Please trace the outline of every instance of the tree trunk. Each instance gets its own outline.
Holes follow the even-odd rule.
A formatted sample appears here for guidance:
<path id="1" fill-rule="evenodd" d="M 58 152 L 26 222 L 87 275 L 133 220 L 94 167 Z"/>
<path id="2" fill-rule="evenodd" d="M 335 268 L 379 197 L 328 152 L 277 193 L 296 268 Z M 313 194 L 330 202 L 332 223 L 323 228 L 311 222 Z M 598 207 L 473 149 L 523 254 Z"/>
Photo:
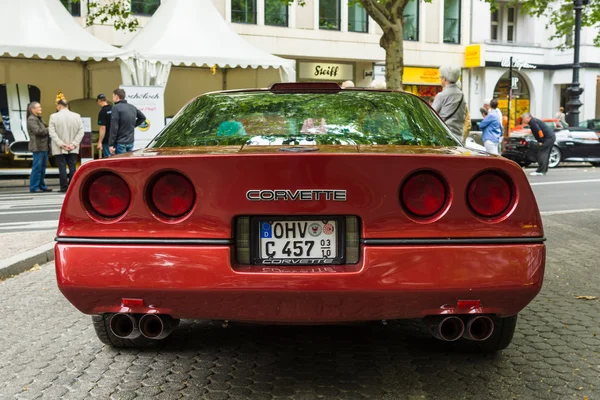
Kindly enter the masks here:
<path id="1" fill-rule="evenodd" d="M 402 89 L 403 63 L 403 26 L 400 20 L 387 28 L 381 38 L 380 45 L 386 52 L 385 69 L 386 84 L 388 89 Z"/>

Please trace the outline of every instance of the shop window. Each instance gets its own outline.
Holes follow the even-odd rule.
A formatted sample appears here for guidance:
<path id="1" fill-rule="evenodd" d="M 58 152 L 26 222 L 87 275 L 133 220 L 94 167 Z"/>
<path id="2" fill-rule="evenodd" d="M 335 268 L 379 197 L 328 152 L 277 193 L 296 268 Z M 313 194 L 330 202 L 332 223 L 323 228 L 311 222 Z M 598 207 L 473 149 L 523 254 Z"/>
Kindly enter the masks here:
<path id="1" fill-rule="evenodd" d="M 353 5 L 349 5 L 348 12 L 348 31 L 353 32 L 368 33 L 368 17 L 366 11 L 360 4 L 357 3 Z"/>
<path id="2" fill-rule="evenodd" d="M 413 41 L 418 41 L 419 11 L 419 5 L 417 0 L 409 0 L 404 10 L 403 19 L 404 17 L 404 31 L 403 36 L 404 40 Z"/>
<path id="3" fill-rule="evenodd" d="M 276 26 L 281 26 L 288 27 L 288 6 L 280 0 L 265 0 L 265 25 Z"/>
<path id="4" fill-rule="evenodd" d="M 75 2 L 72 0 L 60 0 L 61 2 L 69 12 L 72 16 L 77 16 L 75 17 L 81 16 L 81 6 L 80 1 Z"/>
<path id="5" fill-rule="evenodd" d="M 257 23 L 257 9 L 256 0 L 231 0 L 231 16 L 232 22 L 238 23 L 255 24 Z"/>
<path id="6" fill-rule="evenodd" d="M 319 0 L 319 28 L 326 30 L 340 30 L 340 0 Z"/>
<path id="7" fill-rule="evenodd" d="M 160 5 L 160 0 L 131 0 L 131 12 L 136 15 L 148 16 L 152 16 L 156 11 Z"/>
<path id="8" fill-rule="evenodd" d="M 445 0 L 444 5 L 444 35 L 443 39 L 444 43 L 460 44 L 460 25 L 461 21 L 460 10 L 460 0 Z"/>

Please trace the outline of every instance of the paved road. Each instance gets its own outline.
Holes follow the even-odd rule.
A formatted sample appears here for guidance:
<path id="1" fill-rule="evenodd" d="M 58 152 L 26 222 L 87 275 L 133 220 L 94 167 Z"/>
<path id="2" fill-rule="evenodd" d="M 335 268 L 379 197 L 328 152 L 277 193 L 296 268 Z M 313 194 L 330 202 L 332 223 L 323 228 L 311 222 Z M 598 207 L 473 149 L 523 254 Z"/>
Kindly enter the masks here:
<path id="1" fill-rule="evenodd" d="M 600 296 L 600 263 L 598 259 L 600 212 L 583 210 L 597 207 L 596 187 L 600 185 L 598 169 L 553 170 L 547 177 L 531 179 L 544 216 L 548 253 L 544 288 L 534 302 L 521 313 L 513 344 L 497 356 L 464 354 L 431 338 L 418 321 L 392 322 L 386 326 L 377 325 L 329 327 L 269 327 L 233 324 L 224 330 L 218 323 L 185 320 L 163 348 L 156 350 L 117 350 L 104 346 L 96 339 L 89 317 L 78 312 L 57 291 L 52 263 L 0 283 L 0 398 L 102 398 L 129 399 L 133 398 L 272 399 L 528 399 L 600 399 L 600 300 L 578 300 L 576 296 Z"/>
<path id="2" fill-rule="evenodd" d="M 586 210 L 600 210 L 600 169 L 585 165 L 578 167 L 564 167 L 553 169 L 545 177 L 529 176 L 540 210 L 545 214 L 559 212 L 568 212 Z M 41 230 L 50 229 L 56 229 L 64 195 L 56 192 L 40 194 L 30 194 L 27 188 L 3 188 L 0 180 L 0 232 Z M 535 170 L 531 168 L 527 168 L 527 173 Z"/>

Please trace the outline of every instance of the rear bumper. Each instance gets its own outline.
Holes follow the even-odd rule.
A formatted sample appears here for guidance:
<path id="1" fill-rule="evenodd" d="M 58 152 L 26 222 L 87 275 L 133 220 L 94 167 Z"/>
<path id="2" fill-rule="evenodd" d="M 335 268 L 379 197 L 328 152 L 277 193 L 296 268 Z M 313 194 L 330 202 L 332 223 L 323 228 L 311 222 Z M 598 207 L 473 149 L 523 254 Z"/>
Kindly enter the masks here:
<path id="1" fill-rule="evenodd" d="M 109 312 L 162 313 L 182 318 L 298 323 L 318 323 L 408 318 L 450 313 L 486 313 L 507 316 L 517 314 L 537 295 L 542 286 L 545 260 L 544 244 L 423 246 L 364 246 L 358 265 L 333 267 L 289 267 L 273 268 L 233 265 L 230 246 L 118 245 L 98 245 L 58 243 L 55 248 L 57 281 L 61 291 L 72 304 L 86 314 L 96 314 Z M 474 310 L 457 310 L 457 300 L 481 300 L 481 308 Z M 132 308 L 122 306 L 122 298 L 143 299 L 143 306 Z"/>

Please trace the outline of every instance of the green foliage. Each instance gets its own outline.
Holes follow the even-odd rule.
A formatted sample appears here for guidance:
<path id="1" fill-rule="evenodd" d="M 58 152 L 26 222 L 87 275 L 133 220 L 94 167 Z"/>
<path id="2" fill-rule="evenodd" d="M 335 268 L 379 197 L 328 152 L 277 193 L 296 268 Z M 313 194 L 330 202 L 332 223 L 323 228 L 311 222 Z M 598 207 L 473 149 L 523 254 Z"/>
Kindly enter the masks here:
<path id="1" fill-rule="evenodd" d="M 572 39 L 574 32 L 575 19 L 574 4 L 572 0 L 561 1 L 551 0 L 522 0 L 524 1 L 511 0 L 509 4 L 513 5 L 520 4 L 522 10 L 531 16 L 538 18 L 543 16 L 547 17 L 549 21 L 546 26 L 547 29 L 554 29 L 555 33 L 549 37 L 552 40 L 560 40 L 557 48 L 561 49 L 572 48 L 574 43 Z M 600 0 L 589 0 L 588 4 L 583 6 L 582 11 L 582 27 L 595 27 L 597 34 L 593 41 L 596 46 L 600 46 Z M 485 0 L 491 4 L 492 10 L 497 9 L 498 5 L 497 0 Z"/>
<path id="2" fill-rule="evenodd" d="M 102 5 L 99 0 L 89 0 L 87 4 L 88 12 L 86 18 L 86 25 L 90 26 L 96 23 L 104 24 L 111 23 L 114 25 L 115 30 L 122 30 L 135 31 L 139 26 L 139 22 L 130 8 L 131 4 L 131 0 L 112 0 Z M 72 0 L 73 3 L 80 2 L 80 0 Z M 152 1 L 150 6 L 154 5 Z"/>
<path id="3" fill-rule="evenodd" d="M 447 130 L 422 101 L 413 96 L 403 93 L 345 92 L 334 94 L 275 94 L 268 92 L 253 93 L 215 94 L 201 96 L 188 104 L 164 130 L 159 134 L 150 147 L 168 147 L 248 145 L 325 144 L 347 145 L 380 144 L 423 146 L 451 146 L 455 144 L 449 137 Z"/>

